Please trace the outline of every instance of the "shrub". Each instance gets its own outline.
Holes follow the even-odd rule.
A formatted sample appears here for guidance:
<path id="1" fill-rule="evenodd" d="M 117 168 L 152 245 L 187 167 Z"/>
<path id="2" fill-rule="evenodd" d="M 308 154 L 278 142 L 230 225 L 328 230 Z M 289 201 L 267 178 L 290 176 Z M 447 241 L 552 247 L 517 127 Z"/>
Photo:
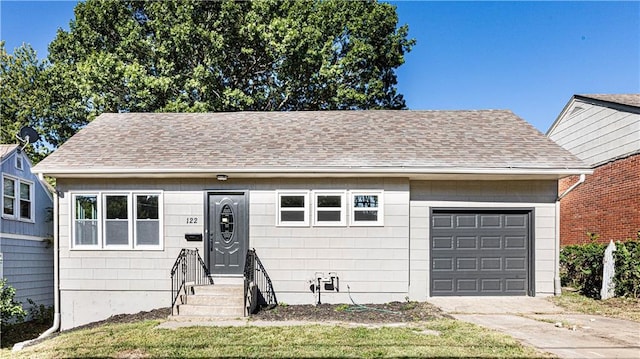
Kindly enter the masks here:
<path id="1" fill-rule="evenodd" d="M 1 325 L 4 326 L 11 320 L 22 321 L 26 314 L 25 310 L 23 308 L 21 303 L 15 301 L 15 290 L 12 286 L 6 285 L 6 279 L 0 279 L 0 315 Z"/>
<path id="2" fill-rule="evenodd" d="M 27 300 L 31 306 L 29 310 L 30 320 L 34 321 L 39 324 L 45 324 L 50 322 L 53 320 L 54 308 L 51 306 L 46 306 L 43 304 L 36 304 L 32 299 L 28 298 Z"/>
<path id="3" fill-rule="evenodd" d="M 594 242 L 584 244 L 566 246 L 560 250 L 560 274 L 562 285 L 574 287 L 587 297 L 600 298 L 600 290 L 602 286 L 602 277 L 604 253 L 607 245 Z M 614 280 L 616 287 L 616 295 L 623 297 L 640 297 L 640 240 L 631 240 L 626 242 L 617 242 L 614 254 L 615 266 L 615 272 Z"/>

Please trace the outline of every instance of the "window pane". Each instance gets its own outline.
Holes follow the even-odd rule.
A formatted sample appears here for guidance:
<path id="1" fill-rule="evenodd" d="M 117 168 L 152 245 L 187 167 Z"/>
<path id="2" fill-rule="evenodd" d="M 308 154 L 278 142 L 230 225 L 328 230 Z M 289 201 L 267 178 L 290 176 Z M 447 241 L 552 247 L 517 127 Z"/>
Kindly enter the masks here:
<path id="1" fill-rule="evenodd" d="M 105 196 L 106 202 L 106 219 L 128 219 L 127 196 Z"/>
<path id="2" fill-rule="evenodd" d="M 105 220 L 105 241 L 106 245 L 128 245 L 128 221 L 124 220 Z"/>
<path id="3" fill-rule="evenodd" d="M 3 189 L 4 187 L 4 191 L 3 193 L 7 196 L 14 197 L 15 195 L 15 181 L 5 178 L 4 180 Z"/>
<path id="4" fill-rule="evenodd" d="M 29 201 L 21 200 L 20 203 L 20 217 L 26 219 L 31 219 L 31 202 Z"/>
<path id="5" fill-rule="evenodd" d="M 136 196 L 137 215 L 137 219 L 158 219 L 158 195 L 148 196 L 143 195 L 141 196 Z"/>
<path id="6" fill-rule="evenodd" d="M 3 199 L 3 212 L 4 214 L 13 216 L 15 214 L 14 207 L 14 199 L 10 197 L 5 196 Z"/>
<path id="7" fill-rule="evenodd" d="M 357 208 L 377 208 L 378 206 L 378 195 L 354 195 L 354 207 Z"/>
<path id="8" fill-rule="evenodd" d="M 136 223 L 136 243 L 139 245 L 159 245 L 159 221 L 155 220 L 137 220 Z"/>
<path id="9" fill-rule="evenodd" d="M 97 219 L 97 196 L 75 196 L 76 218 L 77 220 L 84 219 L 90 219 L 94 220 Z"/>
<path id="10" fill-rule="evenodd" d="M 97 236 L 98 231 L 97 228 L 97 220 L 77 220 L 75 226 L 75 244 L 80 245 L 97 245 L 98 241 Z"/>
<path id="11" fill-rule="evenodd" d="M 357 221 L 377 221 L 378 219 L 378 212 L 376 211 L 354 211 L 354 220 Z"/>
<path id="12" fill-rule="evenodd" d="M 288 196 L 285 195 L 281 196 L 281 207 L 284 208 L 304 208 L 305 203 L 305 196 Z"/>
<path id="13" fill-rule="evenodd" d="M 341 211 L 337 210 L 339 211 L 318 211 L 317 214 L 317 221 L 320 222 L 326 221 L 335 222 L 339 222 L 341 219 Z"/>
<path id="14" fill-rule="evenodd" d="M 303 211 L 288 211 L 284 210 L 282 211 L 281 212 L 281 221 L 286 222 L 304 222 L 305 218 L 305 212 Z"/>
<path id="15" fill-rule="evenodd" d="M 341 196 L 337 195 L 318 195 L 317 198 L 317 206 L 320 208 L 324 208 L 331 207 L 335 208 L 337 207 L 341 207 Z"/>
<path id="16" fill-rule="evenodd" d="M 25 183 L 20 183 L 20 199 L 26 200 L 30 200 L 30 185 Z"/>

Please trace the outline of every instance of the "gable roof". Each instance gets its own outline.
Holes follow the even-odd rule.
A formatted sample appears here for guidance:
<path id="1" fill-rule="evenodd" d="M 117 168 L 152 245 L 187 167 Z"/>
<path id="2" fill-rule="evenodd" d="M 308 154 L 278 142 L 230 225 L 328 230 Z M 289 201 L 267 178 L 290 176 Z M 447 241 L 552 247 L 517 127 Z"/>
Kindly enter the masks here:
<path id="1" fill-rule="evenodd" d="M 640 109 L 640 94 L 585 94 L 581 95 L 575 95 L 574 98 L 580 99 L 589 102 L 595 102 L 589 100 L 595 100 L 611 104 L 615 104 L 628 106 L 633 107 Z"/>
<path id="2" fill-rule="evenodd" d="M 544 136 L 532 126 L 509 111 L 497 110 L 470 111 L 380 111 L 256 112 L 210 113 L 136 113 L 102 114 L 35 167 L 33 171 L 59 177 L 91 175 L 112 176 L 175 176 L 219 173 L 272 176 L 287 174 L 305 175 L 374 173 L 401 174 L 455 173 L 566 174 L 583 173 L 588 167 L 574 156 Z"/>
<path id="3" fill-rule="evenodd" d="M 0 160 L 4 159 L 7 156 L 17 148 L 19 146 L 16 144 L 0 144 Z"/>

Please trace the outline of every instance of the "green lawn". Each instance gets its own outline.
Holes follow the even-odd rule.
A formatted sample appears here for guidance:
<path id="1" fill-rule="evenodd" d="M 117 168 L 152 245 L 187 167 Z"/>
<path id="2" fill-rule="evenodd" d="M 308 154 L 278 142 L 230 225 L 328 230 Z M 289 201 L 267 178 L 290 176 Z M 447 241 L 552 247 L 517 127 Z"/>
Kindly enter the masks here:
<path id="1" fill-rule="evenodd" d="M 311 325 L 299 327 L 286 326 L 280 327 L 192 327 L 173 330 L 155 328 L 160 321 L 148 321 L 124 324 L 110 324 L 95 328 L 64 333 L 17 353 L 12 353 L 6 349 L 0 352 L 1 357 L 24 358 L 98 357 L 134 358 L 153 357 L 363 357 L 517 357 L 521 358 L 548 357 L 544 354 L 523 346 L 510 337 L 470 324 L 448 319 L 442 319 L 430 322 L 417 323 L 410 327 L 388 327 L 376 328 Z M 436 331 L 440 334 L 423 333 L 424 330 Z"/>

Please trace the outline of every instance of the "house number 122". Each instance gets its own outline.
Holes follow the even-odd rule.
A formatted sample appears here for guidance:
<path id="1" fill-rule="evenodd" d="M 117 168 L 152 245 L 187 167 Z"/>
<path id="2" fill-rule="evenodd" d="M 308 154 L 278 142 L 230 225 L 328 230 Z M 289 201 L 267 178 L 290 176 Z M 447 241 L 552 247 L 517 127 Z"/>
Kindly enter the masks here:
<path id="1" fill-rule="evenodd" d="M 198 218 L 196 217 L 187 217 L 186 222 L 188 224 L 197 224 L 198 222 Z"/>

